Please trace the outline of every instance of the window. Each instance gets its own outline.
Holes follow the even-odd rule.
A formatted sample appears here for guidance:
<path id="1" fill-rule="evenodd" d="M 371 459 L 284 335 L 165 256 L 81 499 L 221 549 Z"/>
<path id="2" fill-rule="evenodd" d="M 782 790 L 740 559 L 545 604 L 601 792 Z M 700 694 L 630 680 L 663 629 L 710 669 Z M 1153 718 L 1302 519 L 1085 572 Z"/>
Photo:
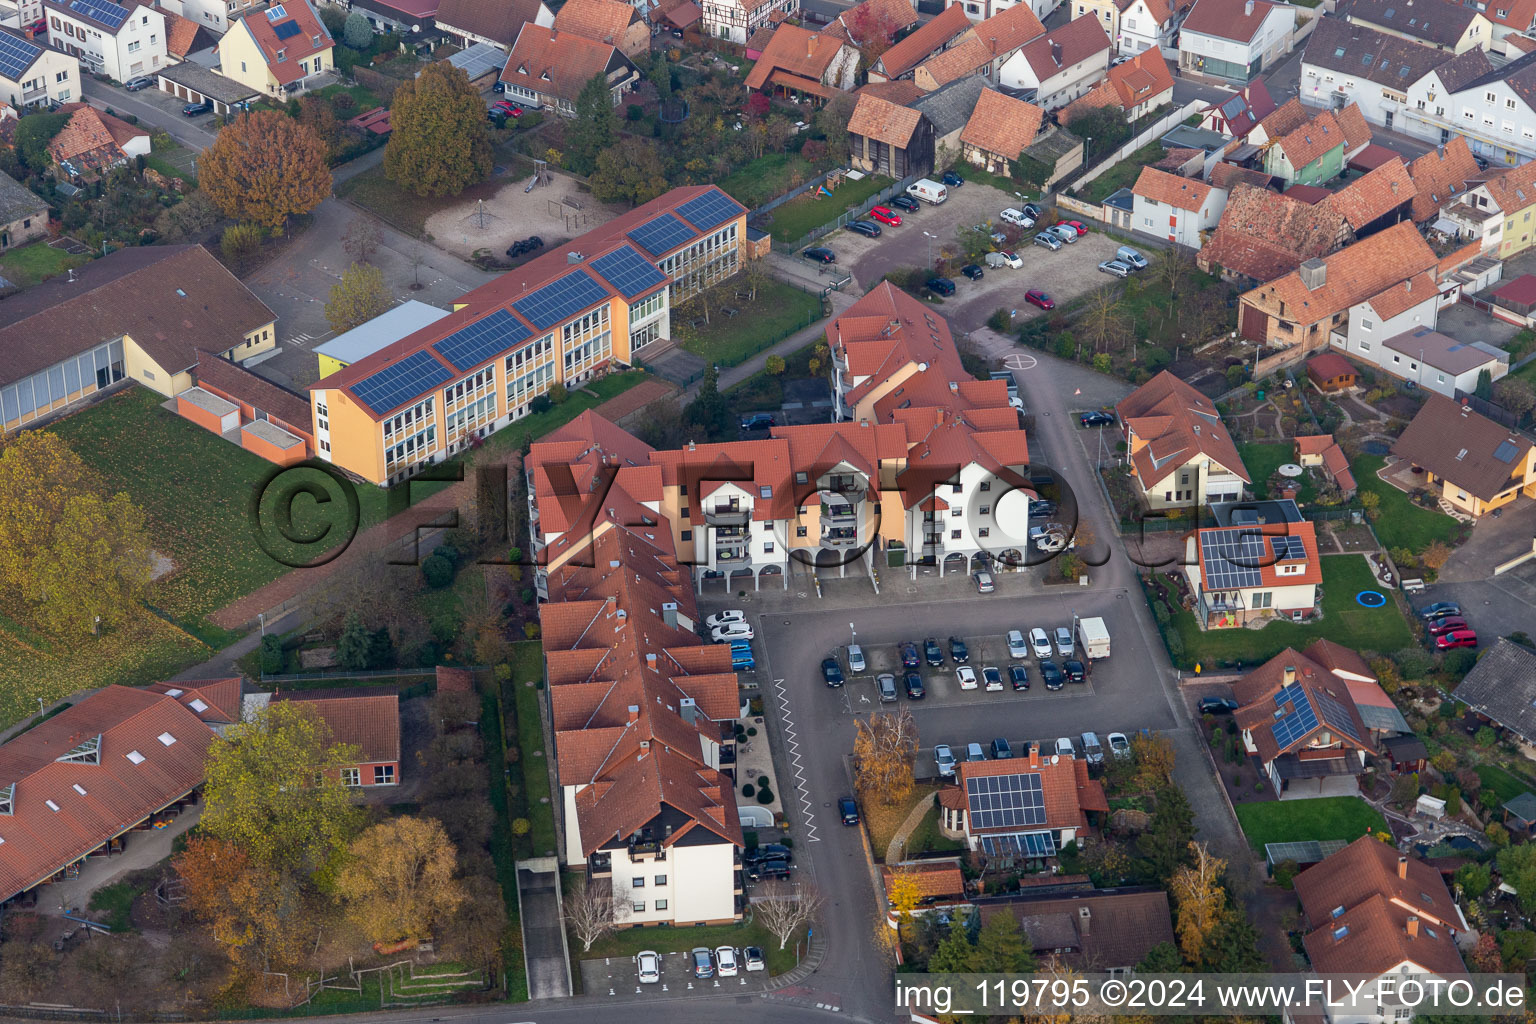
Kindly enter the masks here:
<path id="1" fill-rule="evenodd" d="M 990 514 L 990 506 L 986 505 L 979 506 L 979 514 L 984 516 Z"/>
<path id="2" fill-rule="evenodd" d="M 982 481 L 978 489 L 982 492 L 990 492 L 990 481 Z"/>
<path id="3" fill-rule="evenodd" d="M 394 772 L 395 770 L 393 765 L 375 765 L 373 771 L 375 785 L 390 785 L 394 783 Z"/>
<path id="4" fill-rule="evenodd" d="M 951 530 L 951 539 L 961 539 L 962 531 L 958 529 Z"/>
<path id="5" fill-rule="evenodd" d="M 331 452 L 331 446 L 329 441 L 321 441 L 319 444 L 321 450 L 327 452 Z"/>
<path id="6" fill-rule="evenodd" d="M 643 901 L 635 901 L 632 906 L 635 913 L 643 913 L 646 909 L 646 903 Z"/>
<path id="7" fill-rule="evenodd" d="M 286 62 L 286 49 L 279 49 L 275 55 L 276 62 Z"/>
<path id="8" fill-rule="evenodd" d="M 680 535 L 682 541 L 692 541 L 692 530 L 683 530 Z"/>
<path id="9" fill-rule="evenodd" d="M 775 552 L 775 546 L 773 542 L 764 542 L 763 549 L 764 553 L 771 554 Z"/>
<path id="10" fill-rule="evenodd" d="M 984 538 L 989 537 L 990 532 L 989 528 L 983 527 L 978 529 L 978 536 Z"/>
<path id="11" fill-rule="evenodd" d="M 654 884 L 659 886 L 667 884 L 667 876 L 664 874 L 654 876 Z"/>
<path id="12" fill-rule="evenodd" d="M 341 780 L 343 785 L 350 787 L 359 787 L 361 783 L 360 780 L 360 770 L 356 767 L 349 767 L 341 769 Z"/>
<path id="13" fill-rule="evenodd" d="M 654 904 L 654 909 L 657 911 L 663 911 L 668 909 L 668 900 L 663 899 L 659 900 L 656 900 Z"/>
<path id="14" fill-rule="evenodd" d="M 56 74 L 55 79 L 56 83 L 61 83 L 67 81 L 69 77 L 69 73 L 66 69 L 65 71 L 61 71 Z"/>
<path id="15" fill-rule="evenodd" d="M 127 52 L 132 53 L 137 53 L 141 48 L 141 42 L 137 40 L 128 42 Z"/>
<path id="16" fill-rule="evenodd" d="M 1446 379 L 1445 374 L 1437 374 L 1437 381 L 1440 383 L 1444 383 Z"/>
<path id="17" fill-rule="evenodd" d="M 637 888 L 644 887 L 646 883 L 644 877 L 634 877 L 632 880 L 632 887 Z"/>
<path id="18" fill-rule="evenodd" d="M 797 538 L 803 538 L 807 537 L 807 527 L 801 526 L 796 528 L 796 534 Z"/>
<path id="19" fill-rule="evenodd" d="M 1359 348 L 1361 352 L 1369 352 L 1371 349 L 1370 343 L 1361 341 Z"/>
<path id="20" fill-rule="evenodd" d="M 952 518 L 956 518 L 961 516 L 963 511 L 961 508 L 956 507 L 950 509 L 950 514 Z"/>
<path id="21" fill-rule="evenodd" d="M 808 483 L 808 474 L 804 471 L 797 471 L 795 475 L 795 482 L 798 484 L 804 484 Z"/>

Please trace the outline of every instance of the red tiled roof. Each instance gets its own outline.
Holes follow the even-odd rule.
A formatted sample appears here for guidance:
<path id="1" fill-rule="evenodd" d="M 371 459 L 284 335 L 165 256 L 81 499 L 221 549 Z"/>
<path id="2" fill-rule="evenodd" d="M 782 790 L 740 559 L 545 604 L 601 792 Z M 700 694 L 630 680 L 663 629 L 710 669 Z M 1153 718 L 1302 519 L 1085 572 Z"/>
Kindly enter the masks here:
<path id="1" fill-rule="evenodd" d="M 877 67 L 889 78 L 898 78 L 909 72 L 931 54 L 937 51 L 957 37 L 971 30 L 971 24 L 962 5 L 952 5 L 912 33 L 890 47 L 877 63 Z"/>
<path id="2" fill-rule="evenodd" d="M 1411 216 L 1415 222 L 1424 223 L 1437 217 L 1442 206 L 1460 197 L 1467 190 L 1469 180 L 1478 177 L 1481 173 L 1464 137 L 1456 134 L 1445 146 L 1422 155 L 1408 165 L 1408 173 L 1414 183 L 1416 192 L 1411 209 Z"/>
<path id="3" fill-rule="evenodd" d="M 1346 157 L 1370 143 L 1373 133 L 1357 103 L 1350 103 L 1335 114 L 1335 119 L 1346 140 Z"/>
<path id="4" fill-rule="evenodd" d="M 1045 113 L 1040 107 L 1008 96 L 995 90 L 987 89 L 982 92 L 971 116 L 960 136 L 962 143 L 976 147 L 984 152 L 1016 160 L 1022 152 L 1034 142 L 1040 130 Z"/>
<path id="5" fill-rule="evenodd" d="M 1039 775 L 1046 818 L 1039 828 L 1087 828 L 1086 811 L 1107 811 L 1108 803 L 1100 783 L 1089 776 L 1087 762 L 1073 757 L 1053 762 L 1040 758 L 1037 748 L 1032 748 L 1030 757 L 998 761 L 964 762 L 959 766 L 958 789 L 966 793 L 968 781 L 973 778 L 1022 775 Z M 1017 824 L 980 828 L 972 826 L 968 807 L 966 822 L 967 833 L 972 836 L 993 833 L 1019 832 Z"/>
<path id="6" fill-rule="evenodd" d="M 1208 271 L 1217 266 L 1260 282 L 1269 281 L 1295 270 L 1304 260 L 1329 254 L 1352 235 L 1342 214 L 1324 204 L 1309 205 L 1290 196 L 1248 184 L 1238 184 L 1233 188 L 1211 240 L 1197 254 L 1197 262 Z"/>
<path id="7" fill-rule="evenodd" d="M 980 38 L 972 36 L 943 51 L 928 58 L 914 70 L 914 78 L 921 77 L 923 88 L 936 89 L 987 66 L 992 61 L 992 51 Z"/>
<path id="8" fill-rule="evenodd" d="M 127 158 L 120 144 L 106 124 L 107 115 L 83 103 L 63 105 L 59 112 L 71 115 L 66 124 L 46 145 L 55 162 L 69 161 L 80 171 L 102 169 Z M 132 132 L 131 126 L 118 122 Z"/>
<path id="9" fill-rule="evenodd" d="M 1131 459 L 1144 488 L 1149 488 L 1201 454 L 1246 482 L 1251 481 L 1234 444 L 1213 404 L 1202 394 L 1168 370 L 1164 370 L 1119 403 L 1115 409 L 1128 436 L 1143 443 L 1132 452 Z"/>
<path id="10" fill-rule="evenodd" d="M 1367 751 L 1372 750 L 1368 733 L 1344 681 L 1299 652 L 1288 647 L 1232 684 L 1233 695 L 1241 705 L 1234 715 L 1235 724 L 1250 734 L 1260 760 L 1267 764 L 1281 755 L 1305 749 L 1323 730 L 1330 734 L 1333 743 Z M 1298 735 L 1277 739 L 1272 730 L 1279 713 L 1295 710 L 1294 702 L 1276 703 L 1290 676 L 1290 682 L 1299 685 L 1314 709 L 1317 724 Z M 1264 569 L 1266 587 L 1321 581 L 1312 522 L 1281 524 L 1292 536 L 1300 533 L 1308 544 L 1306 577 L 1277 577 L 1271 557 Z M 1325 710 L 1337 704 L 1345 719 L 1335 724 L 1326 720 Z M 1277 535 L 1267 527 L 1261 527 L 1267 536 Z M 1254 530 L 1252 526 L 1231 528 Z M 1355 733 L 1348 736 L 1346 726 Z"/>
<path id="11" fill-rule="evenodd" d="M 359 763 L 400 762 L 399 696 L 394 693 L 350 693 L 344 690 L 331 689 L 312 691 L 290 691 L 273 693 L 272 699 L 299 702 L 316 714 L 328 727 L 332 743 L 354 745 L 360 749 Z"/>
<path id="12" fill-rule="evenodd" d="M 1278 315 L 1283 305 L 1286 319 L 1306 326 L 1318 322 L 1361 302 L 1370 300 L 1437 265 L 1435 255 L 1410 222 L 1401 222 L 1323 258 L 1326 270 L 1323 283 L 1315 289 L 1308 289 L 1297 271 L 1245 293 L 1241 300 L 1271 315 Z M 1428 294 L 1433 294 L 1434 286 L 1431 278 Z"/>
<path id="13" fill-rule="evenodd" d="M 976 34 L 988 47 L 994 57 L 1000 57 L 1018 50 L 1030 41 L 1044 34 L 1046 29 L 1028 3 L 1015 3 L 981 22 L 976 27 Z"/>
<path id="14" fill-rule="evenodd" d="M 1213 191 L 1211 186 L 1196 179 L 1187 178 L 1151 167 L 1143 167 L 1133 189 L 1134 194 L 1180 209 L 1192 212 L 1200 212 Z"/>
<path id="15" fill-rule="evenodd" d="M 1343 215 L 1350 227 L 1356 231 L 1412 201 L 1417 191 L 1401 158 L 1394 155 L 1390 160 L 1352 182 L 1320 204 Z"/>
<path id="16" fill-rule="evenodd" d="M 607 71 L 616 57 L 622 60 L 615 46 L 578 35 L 528 23 L 520 30 L 499 79 L 540 95 L 552 95 L 574 103 L 585 85 L 594 77 Z"/>
<path id="17" fill-rule="evenodd" d="M 1333 149 L 1346 146 L 1345 134 L 1331 112 L 1325 110 L 1319 112 L 1310 120 L 1285 135 L 1276 142 L 1293 168 L 1299 170 L 1314 162 Z"/>
<path id="18" fill-rule="evenodd" d="M 1021 52 L 1038 79 L 1043 82 L 1058 74 L 1063 69 L 1101 53 L 1107 56 L 1111 43 L 1098 19 L 1093 17 L 1078 17 L 1064 24 L 1024 46 Z"/>
<path id="19" fill-rule="evenodd" d="M 745 80 L 746 89 L 761 91 L 773 71 L 781 71 L 820 84 L 846 44 L 844 40 L 825 32 L 813 32 L 792 24 L 784 24 L 778 28 Z"/>
<path id="20" fill-rule="evenodd" d="M 1244 43 L 1250 42 L 1261 27 L 1270 12 L 1281 5 L 1264 0 L 1252 0 L 1251 14 L 1246 6 L 1251 0 L 1197 0 L 1182 26 L 1182 30 Z"/>
<path id="21" fill-rule="evenodd" d="M 1318 379 L 1327 380 L 1342 376 L 1357 376 L 1358 372 L 1352 364 L 1340 354 L 1332 351 L 1322 353 L 1308 360 L 1306 366 Z"/>
<path id="22" fill-rule="evenodd" d="M 855 46 L 859 47 L 869 40 L 855 39 L 855 33 L 860 30 L 900 32 L 917 24 L 919 20 L 914 6 L 907 0 L 864 0 L 862 2 L 840 14 L 833 25 L 841 29 Z"/>
<path id="23" fill-rule="evenodd" d="M 176 683 L 164 682 L 151 684 L 146 689 L 169 696 L 185 706 L 203 722 L 219 725 L 232 724 L 240 720 L 242 712 L 243 681 L 239 676 L 222 679 Z"/>
<path id="24" fill-rule="evenodd" d="M 867 137 L 897 148 L 906 148 L 921 119 L 921 112 L 861 90 L 856 105 L 847 125 L 847 131 L 851 134 Z"/>
<path id="25" fill-rule="evenodd" d="M 566 32 L 595 41 L 618 45 L 630 26 L 638 22 L 639 16 L 635 7 L 617 0 L 567 0 L 555 15 L 553 27 L 557 32 Z"/>
<path id="26" fill-rule="evenodd" d="M 1293 131 L 1307 122 L 1312 116 L 1297 98 L 1292 98 L 1264 117 L 1259 124 L 1268 140 L 1272 142 Z"/>
<path id="27" fill-rule="evenodd" d="M 243 15 L 236 23 L 249 33 L 262 54 L 270 74 L 280 83 L 286 85 L 303 77 L 300 62 L 332 48 L 334 44 L 327 30 L 308 0 L 286 0 L 281 4 Z M 280 38 L 276 30 L 291 23 L 297 26 L 298 32 Z M 284 12 L 286 17 L 271 17 L 276 10 Z M 277 59 L 280 52 L 284 59 Z"/>
<path id="28" fill-rule="evenodd" d="M 199 351 L 195 372 L 198 384 L 214 388 L 220 393 L 237 401 L 242 401 L 306 433 L 312 429 L 311 407 L 306 399 L 248 370 L 236 363 L 206 351 Z"/>
<path id="29" fill-rule="evenodd" d="M 9 797 L 10 813 L 0 813 L 0 900 L 25 891 L 190 792 L 204 781 L 204 762 L 214 734 L 187 707 L 155 691 L 109 686 L 0 746 L 0 798 Z M 77 761 L 60 760 L 78 749 Z M 95 745 L 95 755 L 81 749 L 82 745 Z"/>
<path id="30" fill-rule="evenodd" d="M 889 893 L 894 879 L 899 874 L 910 877 L 916 882 L 919 901 L 930 901 L 948 897 L 965 898 L 964 876 L 959 865 L 954 863 L 926 864 L 919 862 L 894 868 L 887 865 L 882 868 L 885 890 Z"/>

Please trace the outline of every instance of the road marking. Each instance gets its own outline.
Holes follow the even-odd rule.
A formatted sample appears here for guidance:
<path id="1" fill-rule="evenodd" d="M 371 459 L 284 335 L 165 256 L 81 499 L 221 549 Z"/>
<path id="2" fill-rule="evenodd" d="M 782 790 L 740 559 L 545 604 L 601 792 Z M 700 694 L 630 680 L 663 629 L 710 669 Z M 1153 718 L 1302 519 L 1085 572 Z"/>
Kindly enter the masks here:
<path id="1" fill-rule="evenodd" d="M 806 825 L 806 842 L 819 842 L 812 805 L 810 800 L 796 732 L 790 712 L 785 680 L 781 678 L 775 678 L 774 683 L 777 690 L 784 735 L 797 782 L 796 786 L 801 802 Z"/>
<path id="2" fill-rule="evenodd" d="M 1003 363 L 1004 368 L 1011 370 L 1029 370 L 1035 368 L 1038 364 L 1038 360 L 1033 356 L 1026 353 L 1012 353 L 1004 358 Z"/>

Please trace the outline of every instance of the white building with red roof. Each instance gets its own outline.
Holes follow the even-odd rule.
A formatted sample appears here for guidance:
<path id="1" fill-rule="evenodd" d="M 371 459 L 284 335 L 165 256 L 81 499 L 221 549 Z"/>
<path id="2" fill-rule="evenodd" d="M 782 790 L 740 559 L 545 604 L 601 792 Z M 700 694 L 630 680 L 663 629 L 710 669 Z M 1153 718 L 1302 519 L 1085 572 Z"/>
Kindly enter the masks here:
<path id="1" fill-rule="evenodd" d="M 282 97 L 307 90 L 315 77 L 334 67 L 332 56 L 333 40 L 309 0 L 284 0 L 263 10 L 247 13 L 234 22 L 219 43 L 220 71 L 224 76 L 269 96 Z"/>
<path id="2" fill-rule="evenodd" d="M 163 12 L 143 0 L 134 0 L 121 4 L 108 0 L 97 0 L 90 4 L 71 3 L 67 0 L 44 0 L 43 12 L 48 24 L 48 41 L 51 47 L 75 56 L 92 71 L 122 82 L 138 76 L 152 75 L 168 64 L 167 33 Z"/>
<path id="3" fill-rule="evenodd" d="M 1028 757 L 961 763 L 955 785 L 939 791 L 940 823 L 943 832 L 961 837 L 968 849 L 988 858 L 1007 858 L 1040 862 L 1052 858 L 1068 843 L 1077 842 L 1091 828 L 1090 813 L 1108 814 L 1108 803 L 1100 781 L 1090 777 L 1088 761 L 1075 757 L 1042 755 L 1038 745 L 1031 745 Z"/>
<path id="4" fill-rule="evenodd" d="M 1322 574 L 1314 524 L 1303 519 L 1294 501 L 1284 500 L 1222 503 L 1211 506 L 1218 525 L 1197 529 L 1186 536 L 1184 569 L 1196 602 L 1195 612 L 1207 629 L 1239 627 L 1273 617 L 1311 616 L 1317 605 L 1317 590 Z"/>
<path id="5" fill-rule="evenodd" d="M 1240 704 L 1234 715 L 1246 752 L 1256 758 L 1279 799 L 1289 799 L 1356 794 L 1367 755 L 1375 751 L 1375 741 L 1360 714 L 1348 685 L 1330 670 L 1289 647 L 1234 683 L 1231 691 Z"/>
<path id="6" fill-rule="evenodd" d="M 1260 0 L 1196 0 L 1178 34 L 1180 68 L 1188 71 L 1224 79 L 1239 85 L 1249 82 L 1290 52 L 1297 19 L 1296 8 L 1289 4 Z"/>

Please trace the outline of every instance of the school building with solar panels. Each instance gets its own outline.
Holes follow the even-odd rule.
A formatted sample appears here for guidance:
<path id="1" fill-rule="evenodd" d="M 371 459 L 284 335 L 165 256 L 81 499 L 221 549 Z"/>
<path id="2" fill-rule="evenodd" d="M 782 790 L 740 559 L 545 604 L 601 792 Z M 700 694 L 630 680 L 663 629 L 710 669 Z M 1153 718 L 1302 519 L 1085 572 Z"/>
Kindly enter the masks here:
<path id="1" fill-rule="evenodd" d="M 630 365 L 637 350 L 670 334 L 670 309 L 740 270 L 746 210 L 714 185 L 678 188 L 460 297 L 452 313 L 352 362 L 309 388 L 318 456 L 378 486 L 392 485 L 528 414 L 534 400 L 558 383 L 573 387 L 615 365 Z"/>

